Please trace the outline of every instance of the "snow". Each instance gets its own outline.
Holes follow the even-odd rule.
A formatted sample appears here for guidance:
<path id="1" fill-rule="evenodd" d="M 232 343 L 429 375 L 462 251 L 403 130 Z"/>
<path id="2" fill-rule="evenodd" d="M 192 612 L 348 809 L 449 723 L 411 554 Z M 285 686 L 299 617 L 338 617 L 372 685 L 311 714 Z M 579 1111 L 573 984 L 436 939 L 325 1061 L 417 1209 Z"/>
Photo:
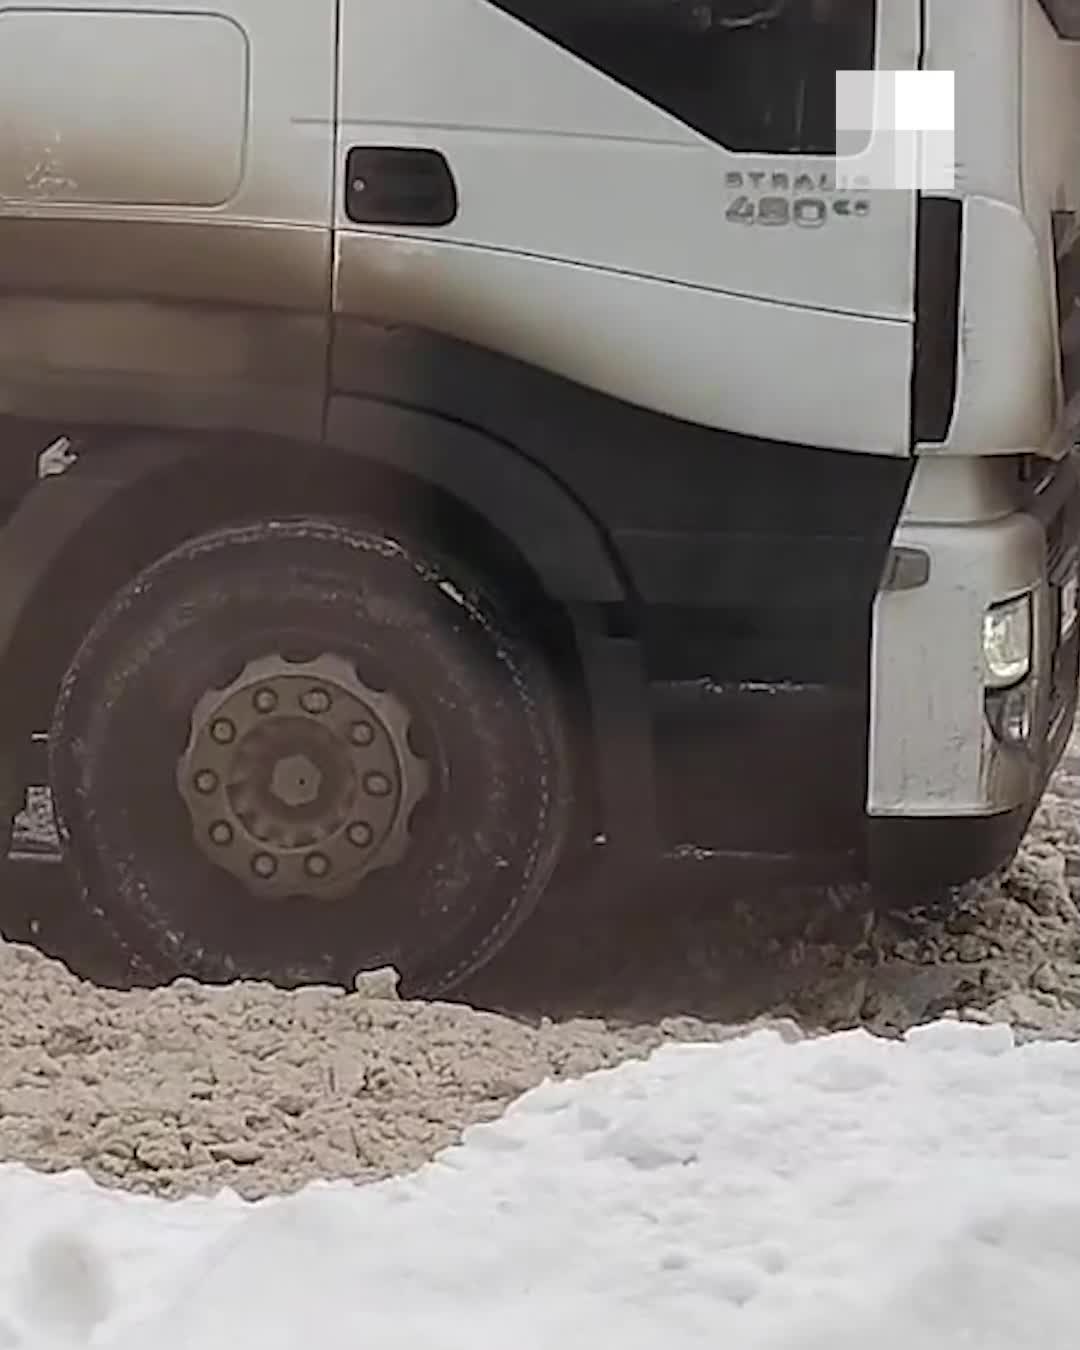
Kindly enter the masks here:
<path id="1" fill-rule="evenodd" d="M 612 1345 L 624 1350 L 861 1350 L 1053 1350 L 1076 1345 L 1080 1254 L 1080 1044 L 1045 1041 L 1017 1045 L 1009 1028 L 943 1021 L 889 1041 L 858 1031 L 802 1040 L 780 1029 L 758 1030 L 716 1045 L 666 1045 L 646 1061 L 535 1089 L 416 1173 L 365 1186 L 326 1182 L 251 1205 L 231 1193 L 172 1202 L 100 1189 L 78 1172 L 48 1178 L 19 1166 L 0 1167 L 0 1350 L 54 1350 L 77 1346 L 125 1350 L 287 1350 L 331 1344 L 382 1350 L 572 1350 Z"/>

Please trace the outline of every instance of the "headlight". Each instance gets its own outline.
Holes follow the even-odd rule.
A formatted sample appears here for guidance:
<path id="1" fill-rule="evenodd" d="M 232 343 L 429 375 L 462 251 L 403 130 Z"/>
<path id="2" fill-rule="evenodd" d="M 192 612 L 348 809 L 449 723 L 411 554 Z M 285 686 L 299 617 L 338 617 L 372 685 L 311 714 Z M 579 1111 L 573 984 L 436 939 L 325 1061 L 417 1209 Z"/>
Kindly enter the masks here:
<path id="1" fill-rule="evenodd" d="M 1003 688 L 1017 683 L 1030 673 L 1032 658 L 1032 607 L 1031 594 L 1027 594 L 993 605 L 986 612 L 983 625 L 983 651 L 987 685 L 992 688 Z"/>

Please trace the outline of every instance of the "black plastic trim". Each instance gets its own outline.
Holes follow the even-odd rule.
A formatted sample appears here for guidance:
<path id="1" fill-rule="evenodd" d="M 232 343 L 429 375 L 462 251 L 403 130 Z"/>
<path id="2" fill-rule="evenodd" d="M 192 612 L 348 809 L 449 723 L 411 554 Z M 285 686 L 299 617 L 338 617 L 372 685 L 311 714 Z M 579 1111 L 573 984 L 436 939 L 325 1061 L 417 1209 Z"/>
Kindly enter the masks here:
<path id="1" fill-rule="evenodd" d="M 901 895 L 925 888 L 956 886 L 988 877 L 1011 861 L 1023 839 L 1037 803 L 1033 803 L 1002 813 L 980 817 L 902 818 L 871 818 L 867 824 L 868 879 L 885 893 Z"/>
<path id="2" fill-rule="evenodd" d="M 378 146 L 357 146 L 349 150 L 346 161 L 346 176 L 344 197 L 346 214 L 353 223 L 409 226 L 440 227 L 450 224 L 457 217 L 459 202 L 457 187 L 449 165 L 442 153 L 432 148 Z"/>
<path id="3" fill-rule="evenodd" d="M 515 545 L 551 595 L 564 602 L 619 605 L 627 598 L 624 586 L 601 532 L 565 489 L 529 460 L 482 432 L 429 411 L 399 406 L 371 398 L 336 396 L 330 400 L 325 434 L 327 443 L 337 449 L 354 452 L 441 489 L 468 506 Z"/>
<path id="4" fill-rule="evenodd" d="M 657 801 L 660 833 L 666 849 L 682 847 L 735 857 L 785 855 L 792 858 L 828 854 L 836 856 L 859 847 L 864 819 L 867 700 L 863 691 L 830 685 L 785 683 L 769 686 L 733 683 L 721 686 L 702 681 L 654 684 L 650 687 L 656 753 Z"/>
<path id="5" fill-rule="evenodd" d="M 525 491 L 523 464 L 547 491 L 556 487 L 607 544 L 631 602 L 642 610 L 638 631 L 658 663 L 657 678 L 804 680 L 865 685 L 871 609 L 915 461 L 910 457 L 867 455 L 763 439 L 687 423 L 628 404 L 499 353 L 432 333 L 343 316 L 335 321 L 330 439 L 338 445 L 412 460 L 421 450 L 451 492 L 473 483 L 494 504 L 513 509 L 545 538 L 548 554 L 560 554 L 575 538 L 555 529 L 541 508 L 546 497 Z M 398 431 L 391 443 L 341 419 L 350 399 L 414 410 L 447 435 L 416 440 Z M 490 443 L 490 452 L 470 479 L 469 456 L 453 448 L 465 428 Z M 595 601 L 610 598 L 595 593 L 577 598 Z"/>
<path id="6" fill-rule="evenodd" d="M 947 439 L 955 408 L 958 377 L 963 214 L 962 202 L 951 198 L 924 196 L 919 199 L 916 248 L 915 347 L 912 386 L 912 431 L 914 443 L 942 443 Z"/>
<path id="7" fill-rule="evenodd" d="M 623 710 L 596 730 L 604 827 L 623 840 L 660 834 L 662 845 L 794 856 L 808 849 L 845 855 L 862 847 L 866 793 L 868 672 L 872 607 L 915 461 L 760 439 L 683 422 L 623 402 L 503 354 L 430 332 L 341 315 L 335 323 L 328 439 L 338 447 L 382 459 L 461 498 L 512 538 L 551 594 L 595 609 L 611 603 L 626 644 L 591 642 L 581 648 L 592 709 Z M 586 542 L 615 572 L 583 569 L 581 551 Z M 641 681 L 675 694 L 642 702 Z M 778 775 L 792 790 L 777 791 Z"/>
<path id="8" fill-rule="evenodd" d="M 640 644 L 632 638 L 619 638 L 597 631 L 593 615 L 579 610 L 572 616 L 590 705 L 595 778 L 599 800 L 598 820 L 603 830 L 603 844 L 609 856 L 624 862 L 632 859 L 643 865 L 656 861 L 662 852 L 656 794 L 656 764 L 649 729 L 649 702 Z"/>

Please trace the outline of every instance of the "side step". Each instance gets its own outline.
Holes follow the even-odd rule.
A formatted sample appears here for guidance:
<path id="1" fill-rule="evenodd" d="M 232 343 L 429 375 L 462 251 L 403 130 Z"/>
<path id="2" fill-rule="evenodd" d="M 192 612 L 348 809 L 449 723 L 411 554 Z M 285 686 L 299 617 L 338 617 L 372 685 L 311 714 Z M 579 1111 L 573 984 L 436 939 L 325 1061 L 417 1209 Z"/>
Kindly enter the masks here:
<path id="1" fill-rule="evenodd" d="M 51 804 L 47 787 L 37 786 L 29 788 L 24 811 L 16 818 L 11 847 L 6 859 L 9 865 L 55 866 L 63 861 L 52 819 Z M 25 758 L 19 767 L 23 782 L 34 784 L 44 784 L 48 782 L 47 761 L 47 733 L 35 733 L 25 751 Z"/>

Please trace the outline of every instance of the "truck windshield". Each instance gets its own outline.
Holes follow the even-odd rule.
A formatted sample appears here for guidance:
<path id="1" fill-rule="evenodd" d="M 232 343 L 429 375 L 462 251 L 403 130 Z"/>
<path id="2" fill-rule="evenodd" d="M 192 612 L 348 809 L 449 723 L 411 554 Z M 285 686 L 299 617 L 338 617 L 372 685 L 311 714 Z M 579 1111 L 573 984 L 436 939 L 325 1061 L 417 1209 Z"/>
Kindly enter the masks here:
<path id="1" fill-rule="evenodd" d="M 501 8 L 719 144 L 739 152 L 835 154 L 835 72 L 873 67 L 876 0 L 493 0 Z"/>

